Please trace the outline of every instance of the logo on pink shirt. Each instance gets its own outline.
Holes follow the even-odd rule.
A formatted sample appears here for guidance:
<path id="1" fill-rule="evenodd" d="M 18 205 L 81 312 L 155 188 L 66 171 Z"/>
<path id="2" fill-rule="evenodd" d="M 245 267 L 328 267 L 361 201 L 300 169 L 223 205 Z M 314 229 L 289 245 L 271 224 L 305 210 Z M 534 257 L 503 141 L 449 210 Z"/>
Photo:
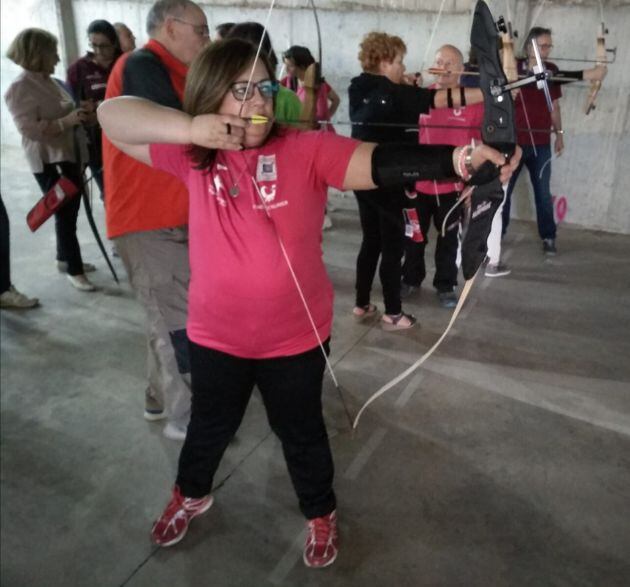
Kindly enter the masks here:
<path id="1" fill-rule="evenodd" d="M 257 166 L 257 181 L 265 182 L 266 181 L 277 181 L 277 176 L 276 157 L 273 153 L 272 155 L 259 155 Z"/>

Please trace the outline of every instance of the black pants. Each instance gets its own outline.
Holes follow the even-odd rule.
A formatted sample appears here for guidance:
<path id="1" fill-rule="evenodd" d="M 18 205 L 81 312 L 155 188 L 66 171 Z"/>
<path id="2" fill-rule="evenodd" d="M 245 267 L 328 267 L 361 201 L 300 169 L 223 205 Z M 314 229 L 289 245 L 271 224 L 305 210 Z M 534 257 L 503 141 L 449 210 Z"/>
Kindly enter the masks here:
<path id="1" fill-rule="evenodd" d="M 402 279 L 406 284 L 418 287 L 426 276 L 426 269 L 424 259 L 425 248 L 428 241 L 428 234 L 432 218 L 438 233 L 435 250 L 435 265 L 436 269 L 433 284 L 439 292 L 452 291 L 457 284 L 457 275 L 458 271 L 456 263 L 458 244 L 459 213 L 456 209 L 449 217 L 444 238 L 441 235 L 442 225 L 446 215 L 456 202 L 459 194 L 456 192 L 436 196 L 419 193 L 416 199 L 409 201 L 417 211 L 424 241 L 420 243 L 415 242 L 410 239 L 405 239 L 405 258 L 402 269 Z"/>
<path id="2" fill-rule="evenodd" d="M 299 355 L 269 359 L 244 359 L 210 349 L 190 342 L 190 353 L 192 389 L 192 411 L 187 436 L 180 455 L 177 482 L 184 496 L 198 498 L 210 493 L 214 476 L 225 450 L 239 427 L 254 386 L 260 390 L 271 428 L 281 441 L 289 473 L 299 501 L 300 509 L 307 519 L 323 516 L 336 509 L 336 501 L 332 486 L 334 470 L 321 404 L 322 382 L 325 362 L 319 347 Z"/>
<path id="3" fill-rule="evenodd" d="M 57 243 L 57 250 L 56 257 L 58 261 L 65 261 L 68 265 L 68 275 L 78 275 L 84 273 L 80 248 L 76 232 L 77 226 L 77 219 L 81 201 L 81 196 L 77 196 L 58 210 L 55 215 L 55 227 Z M 44 164 L 43 172 L 33 174 L 44 194 L 57 182 L 62 174 L 80 188 L 82 184 L 82 175 L 77 164 L 69 162 L 63 162 L 52 164 Z"/>
<path id="4" fill-rule="evenodd" d="M 6 292 L 11 287 L 10 270 L 10 232 L 9 221 L 5 206 L 0 194 L 0 294 Z"/>
<path id="5" fill-rule="evenodd" d="M 401 263 L 404 247 L 404 222 L 402 212 L 403 191 L 372 190 L 355 192 L 358 204 L 363 239 L 357 259 L 356 272 L 356 305 L 362 307 L 370 303 L 370 294 L 377 267 L 379 265 L 379 275 L 382 286 L 386 314 L 396 315 L 401 312 L 400 288 L 401 272 Z"/>

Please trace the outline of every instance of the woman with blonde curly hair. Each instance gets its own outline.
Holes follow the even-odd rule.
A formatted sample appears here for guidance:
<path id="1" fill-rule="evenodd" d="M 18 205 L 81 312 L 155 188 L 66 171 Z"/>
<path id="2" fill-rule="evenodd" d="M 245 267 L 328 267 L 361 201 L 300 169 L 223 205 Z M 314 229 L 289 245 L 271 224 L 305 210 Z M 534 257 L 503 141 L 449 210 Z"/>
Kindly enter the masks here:
<path id="1" fill-rule="evenodd" d="M 364 73 L 352 79 L 349 89 L 350 119 L 358 125 L 353 126 L 352 137 L 360 140 L 382 143 L 405 142 L 417 143 L 417 134 L 408 132 L 409 129 L 417 129 L 420 114 L 426 113 L 432 108 L 455 107 L 483 101 L 480 89 L 467 88 L 460 91 L 424 89 L 416 86 L 413 77 L 405 75 L 404 58 L 407 50 L 404 42 L 400 37 L 372 31 L 363 38 L 358 56 Z M 408 199 L 403 188 L 380 189 L 365 191 L 356 191 L 363 237 L 357 261 L 355 317 L 360 320 L 376 314 L 376 306 L 370 302 L 370 292 L 380 257 L 379 276 L 382 284 L 385 309 L 382 319 L 382 328 L 391 331 L 411 328 L 417 322 L 415 317 L 402 311 L 400 294 L 401 274 L 401 260 L 404 249 L 405 227 L 403 212 Z"/>

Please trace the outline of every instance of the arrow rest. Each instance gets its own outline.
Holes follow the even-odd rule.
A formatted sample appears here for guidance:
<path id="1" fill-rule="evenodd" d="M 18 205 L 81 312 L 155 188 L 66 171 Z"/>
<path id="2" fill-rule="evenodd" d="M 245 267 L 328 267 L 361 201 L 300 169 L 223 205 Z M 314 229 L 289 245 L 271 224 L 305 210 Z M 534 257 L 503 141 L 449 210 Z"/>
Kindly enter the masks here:
<path id="1" fill-rule="evenodd" d="M 500 16 L 496 22 L 496 24 L 497 32 L 507 34 L 508 32 L 508 28 L 505 20 L 503 16 Z"/>

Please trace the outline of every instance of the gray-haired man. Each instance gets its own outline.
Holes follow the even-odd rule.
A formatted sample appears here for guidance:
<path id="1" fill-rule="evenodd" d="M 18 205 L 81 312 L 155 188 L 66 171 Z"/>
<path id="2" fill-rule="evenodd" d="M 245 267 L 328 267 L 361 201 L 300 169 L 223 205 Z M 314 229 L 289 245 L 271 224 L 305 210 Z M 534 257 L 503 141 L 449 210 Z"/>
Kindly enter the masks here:
<path id="1" fill-rule="evenodd" d="M 184 440 L 190 413 L 190 389 L 188 353 L 186 333 L 187 295 L 189 278 L 187 225 L 188 196 L 183 184 L 163 172 L 154 170 L 126 156 L 104 137 L 103 157 L 106 191 L 106 213 L 108 236 L 115 239 L 117 250 L 126 268 L 130 282 L 147 314 L 148 356 L 148 385 L 145 398 L 145 419 L 150 420 L 169 418 L 163 432 L 167 438 Z M 160 0 L 151 7 L 147 20 L 147 31 L 151 40 L 142 48 L 122 56 L 112 71 L 108 83 L 106 98 L 124 95 L 139 96 L 169 107 L 181 109 L 188 66 L 209 40 L 209 32 L 205 15 L 197 5 L 189 0 Z"/>

